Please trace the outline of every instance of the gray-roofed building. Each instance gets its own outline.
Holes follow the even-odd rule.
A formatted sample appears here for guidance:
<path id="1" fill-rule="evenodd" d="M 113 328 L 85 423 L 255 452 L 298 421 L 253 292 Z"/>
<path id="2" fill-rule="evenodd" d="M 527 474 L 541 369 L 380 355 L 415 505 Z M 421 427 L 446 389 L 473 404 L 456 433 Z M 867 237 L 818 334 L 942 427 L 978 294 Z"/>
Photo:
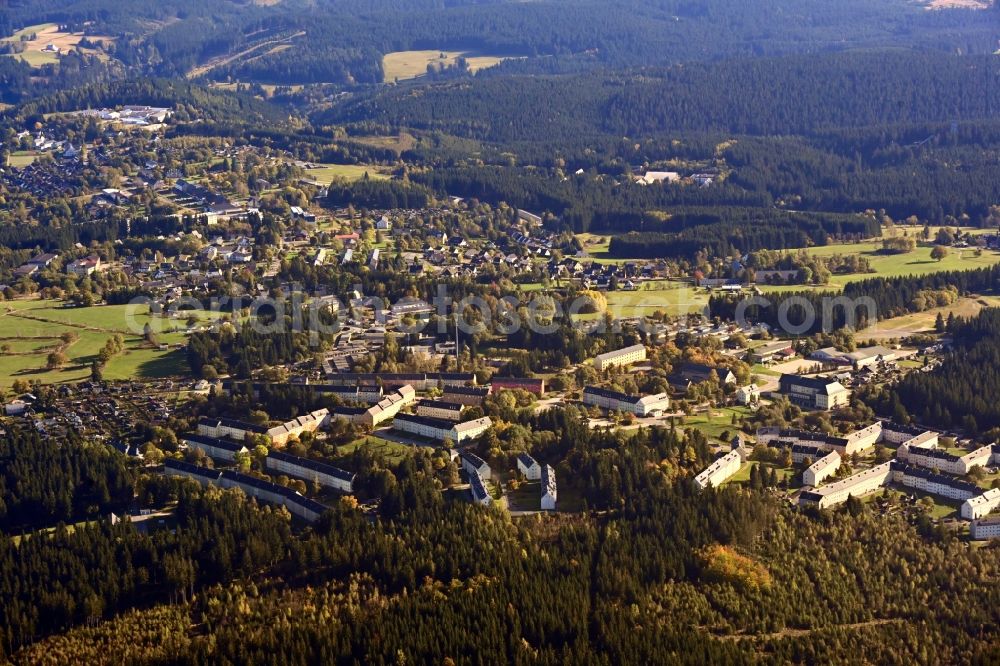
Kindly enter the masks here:
<path id="1" fill-rule="evenodd" d="M 555 471 L 550 465 L 547 464 L 542 467 L 541 476 L 541 492 L 542 492 L 540 505 L 542 510 L 547 511 L 555 511 L 557 500 L 557 487 Z"/>
<path id="2" fill-rule="evenodd" d="M 541 467 L 535 459 L 526 453 L 520 453 L 517 457 L 517 465 L 519 470 L 527 480 L 539 480 L 541 477 Z"/>
<path id="3" fill-rule="evenodd" d="M 324 487 L 331 488 L 347 493 L 353 492 L 354 474 L 331 465 L 317 461 L 288 454 L 283 452 L 272 451 L 265 460 L 265 465 L 267 469 L 294 477 L 311 481 Z"/>

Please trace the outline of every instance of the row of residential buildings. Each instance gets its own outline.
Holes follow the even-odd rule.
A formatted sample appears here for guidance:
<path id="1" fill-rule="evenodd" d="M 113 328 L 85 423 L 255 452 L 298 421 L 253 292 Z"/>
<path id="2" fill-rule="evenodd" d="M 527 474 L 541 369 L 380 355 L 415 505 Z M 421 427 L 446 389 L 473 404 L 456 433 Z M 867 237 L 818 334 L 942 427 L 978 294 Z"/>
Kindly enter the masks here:
<path id="1" fill-rule="evenodd" d="M 786 447 L 800 447 L 797 449 L 793 448 L 793 460 L 800 463 L 806 456 L 816 460 L 818 452 L 836 451 L 842 456 L 863 452 L 882 440 L 886 426 L 880 421 L 845 436 L 836 436 L 820 432 L 771 426 L 758 429 L 756 439 L 758 444 L 765 444 L 781 448 Z M 802 456 L 796 460 L 796 455 Z M 803 447 L 812 447 L 812 450 Z"/>
<path id="2" fill-rule="evenodd" d="M 892 460 L 833 483 L 802 492 L 800 496 L 800 503 L 826 508 L 845 502 L 850 496 L 860 497 L 891 483 L 954 500 L 969 500 L 983 494 L 983 490 L 978 486 L 958 478 L 941 474 L 896 460 Z"/>
<path id="3" fill-rule="evenodd" d="M 213 418 L 205 417 L 200 420 L 197 427 L 198 434 L 214 438 L 229 438 L 241 442 L 253 436 L 264 436 L 272 446 L 284 446 L 291 439 L 307 432 L 314 432 L 329 423 L 330 415 L 328 409 L 321 409 L 270 428 L 237 420 L 225 418 Z"/>
<path id="4" fill-rule="evenodd" d="M 168 458 L 164 464 L 164 471 L 167 475 L 192 479 L 204 485 L 215 485 L 226 489 L 239 488 L 248 495 L 261 501 L 286 507 L 291 514 L 310 522 L 317 520 L 327 509 L 327 507 L 288 488 L 248 475 L 231 470 L 220 471 L 197 466 Z"/>
<path id="5" fill-rule="evenodd" d="M 277 451 L 270 451 L 265 461 L 265 467 L 269 470 L 286 474 L 301 479 L 311 481 L 325 487 L 348 493 L 353 492 L 354 474 L 327 464 Z M 248 447 L 241 442 L 192 433 L 182 435 L 180 441 L 192 449 L 200 449 L 211 458 L 230 463 L 236 462 L 237 456 L 250 453 Z"/>

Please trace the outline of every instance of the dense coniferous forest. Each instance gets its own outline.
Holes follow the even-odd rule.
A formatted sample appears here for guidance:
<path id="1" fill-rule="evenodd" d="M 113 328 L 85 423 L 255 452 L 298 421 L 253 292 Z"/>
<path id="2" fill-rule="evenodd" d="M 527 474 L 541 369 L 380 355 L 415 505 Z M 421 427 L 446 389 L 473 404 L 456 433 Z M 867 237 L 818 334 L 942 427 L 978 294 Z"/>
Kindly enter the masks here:
<path id="1" fill-rule="evenodd" d="M 491 77 L 472 86 L 455 83 L 432 84 L 416 96 L 407 88 L 389 89 L 335 110 L 329 120 L 344 122 L 369 120 L 424 129 L 438 129 L 452 134 L 497 142 L 528 140 L 543 141 L 605 133 L 638 137 L 665 132 L 694 132 L 717 131 L 749 135 L 809 134 L 828 129 L 902 124 L 963 121 L 996 118 L 1000 104 L 997 81 L 1000 66 L 995 57 L 953 56 L 937 53 L 870 51 L 857 53 L 738 60 L 609 73 L 603 71 L 563 77 Z M 519 104 L 502 103 L 516 97 Z"/>
<path id="2" fill-rule="evenodd" d="M 717 257 L 739 256 L 759 249 L 785 249 L 827 244 L 830 238 L 866 238 L 879 235 L 882 230 L 873 218 L 857 216 L 816 215 L 747 209 L 723 209 L 719 212 L 708 209 L 696 209 L 688 213 L 682 209 L 662 225 L 677 231 L 653 233 L 634 233 L 613 237 L 609 249 L 611 256 L 623 258 L 690 257 L 700 252 Z"/>
<path id="3" fill-rule="evenodd" d="M 286 0 L 277 5 L 239 0 L 224 0 L 208 4 L 190 0 L 120 3 L 109 0 L 14 0 L 4 7 L 0 21 L 5 35 L 17 28 L 47 22 L 117 38 L 110 54 L 127 67 L 147 74 L 174 76 L 189 72 L 198 65 L 229 53 L 246 54 L 213 69 L 208 76 L 274 83 L 376 83 L 382 80 L 381 54 L 412 49 L 466 49 L 494 55 L 529 56 L 498 68 L 515 72 L 571 71 L 598 66 L 665 64 L 685 61 L 819 51 L 849 47 L 908 46 L 974 53 L 991 53 L 995 36 L 976 11 L 926 12 L 919 6 L 897 0 L 874 4 L 855 0 L 833 6 L 816 0 L 800 1 L 782 0 L 757 8 L 732 0 L 713 0 L 695 5 L 681 0 L 640 1 L 554 0 L 531 3 L 469 0 L 443 3 L 418 0 L 383 2 Z M 275 44 L 292 47 L 274 50 Z"/>
<path id="4" fill-rule="evenodd" d="M 20 530 L 47 526 L 59 521 L 71 523 L 84 519 L 101 517 L 100 511 L 121 511 L 131 503 L 134 477 L 122 457 L 101 444 L 86 444 L 76 438 L 61 443 L 34 434 L 10 436 L 0 439 L 0 529 L 12 535 Z"/>
<path id="5" fill-rule="evenodd" d="M 1000 408 L 994 396 L 998 395 L 1000 378 L 996 370 L 1000 365 L 1000 309 L 988 308 L 972 319 L 959 319 L 951 323 L 950 330 L 952 345 L 941 366 L 929 373 L 911 373 L 892 391 L 910 415 L 921 423 L 942 428 L 963 428 L 973 435 L 1000 427 Z"/>

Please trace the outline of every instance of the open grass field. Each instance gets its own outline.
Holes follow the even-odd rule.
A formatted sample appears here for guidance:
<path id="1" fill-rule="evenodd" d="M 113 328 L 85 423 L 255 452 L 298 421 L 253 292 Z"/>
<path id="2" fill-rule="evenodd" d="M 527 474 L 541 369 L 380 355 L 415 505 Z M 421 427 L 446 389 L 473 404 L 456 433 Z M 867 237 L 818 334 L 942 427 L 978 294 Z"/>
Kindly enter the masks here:
<path id="1" fill-rule="evenodd" d="M 0 346 L 10 346 L 0 356 L 0 389 L 7 389 L 18 379 L 48 383 L 75 382 L 89 378 L 91 364 L 101 349 L 115 333 L 122 333 L 125 339 L 125 351 L 111 359 L 103 372 L 106 379 L 152 378 L 183 375 L 188 371 L 183 351 L 154 349 L 142 337 L 142 327 L 148 322 L 157 334 L 157 342 L 170 345 L 184 343 L 186 322 L 150 316 L 145 305 L 132 317 L 138 329 L 131 330 L 126 315 L 128 306 L 96 306 L 88 308 L 62 308 L 58 301 L 26 300 L 0 303 Z M 79 337 L 64 349 L 70 361 L 61 368 L 50 370 L 45 368 L 48 353 L 63 345 L 60 336 L 70 332 Z"/>
<path id="2" fill-rule="evenodd" d="M 458 51 L 418 50 L 395 52 L 387 54 L 383 57 L 384 82 L 390 82 L 407 80 L 426 75 L 428 65 L 433 63 L 445 66 L 452 66 L 459 57 L 464 57 L 468 63 L 470 71 L 475 72 L 499 64 L 504 58 Z"/>
<path id="3" fill-rule="evenodd" d="M 640 284 L 640 289 L 633 291 L 615 291 L 606 293 L 608 308 L 614 316 L 620 318 L 649 316 L 661 310 L 672 316 L 698 313 L 708 306 L 709 292 L 695 287 L 687 283 L 668 280 L 658 280 Z"/>
<path id="4" fill-rule="evenodd" d="M 386 458 L 389 463 L 396 464 L 400 462 L 407 457 L 413 454 L 414 447 L 383 439 L 377 436 L 369 435 L 360 438 L 347 444 L 338 447 L 338 454 L 342 456 L 347 456 L 351 454 L 356 450 L 366 445 L 370 446 L 372 451 Z"/>
<path id="5" fill-rule="evenodd" d="M 408 133 L 402 132 L 396 136 L 375 136 L 353 137 L 349 140 L 362 144 L 395 151 L 398 154 L 412 149 L 417 145 L 417 141 L 415 137 Z"/>
<path id="6" fill-rule="evenodd" d="M 744 407 L 711 408 L 709 411 L 682 418 L 677 427 L 684 428 L 694 428 L 699 430 L 708 437 L 721 440 L 724 431 L 734 435 L 740 426 L 732 424 L 734 415 L 737 421 L 750 413 L 748 409 Z"/>
<path id="7" fill-rule="evenodd" d="M 35 39 L 24 42 L 26 48 L 22 53 L 11 56 L 20 58 L 33 67 L 39 67 L 49 64 L 57 64 L 59 60 L 59 54 L 45 49 L 51 45 L 58 48 L 63 53 L 74 49 L 78 49 L 85 53 L 104 57 L 104 52 L 94 49 L 87 49 L 77 46 L 85 37 L 84 33 L 74 33 L 60 32 L 58 26 L 52 23 L 47 23 L 27 27 L 17 32 L 12 36 L 2 40 L 9 42 L 20 42 L 23 37 L 35 35 Z M 113 38 L 104 36 L 85 36 L 91 42 L 112 42 Z"/>
<path id="8" fill-rule="evenodd" d="M 581 259 L 591 261 L 602 264 L 610 264 L 623 263 L 637 260 L 631 259 L 624 259 L 611 257 L 609 253 L 610 244 L 612 236 L 607 234 L 580 233 L 575 236 L 580 242 L 586 255 Z"/>
<path id="9" fill-rule="evenodd" d="M 31 165 L 38 158 L 39 153 L 32 151 L 16 151 L 9 154 L 7 162 L 7 166 L 14 168 L 23 168 Z"/>
<path id="10" fill-rule="evenodd" d="M 607 235 L 588 233 L 580 233 L 575 236 L 580 242 L 584 250 L 592 257 L 604 255 L 608 252 L 610 244 L 611 236 Z"/>
<path id="11" fill-rule="evenodd" d="M 946 320 L 949 314 L 954 313 L 956 317 L 972 317 L 985 307 L 1000 307 L 1000 297 L 994 296 L 962 298 L 952 305 L 882 321 L 864 331 L 862 336 L 866 339 L 883 340 L 891 338 L 902 338 L 921 333 L 933 333 L 936 318 L 939 313 Z"/>
<path id="12" fill-rule="evenodd" d="M 751 461 L 744 464 L 738 472 L 721 485 L 732 483 L 745 484 L 749 482 L 751 469 L 756 466 L 762 465 L 767 468 L 771 468 L 775 469 L 779 479 L 790 478 L 796 475 L 795 469 L 789 468 L 782 468 L 770 463 L 764 463 L 757 461 Z"/>
<path id="13" fill-rule="evenodd" d="M 389 175 L 383 172 L 380 167 L 365 165 L 353 165 L 321 164 L 315 168 L 306 170 L 306 176 L 310 179 L 324 185 L 329 185 L 335 180 L 357 181 L 362 179 L 366 173 L 372 179 L 388 179 Z"/>

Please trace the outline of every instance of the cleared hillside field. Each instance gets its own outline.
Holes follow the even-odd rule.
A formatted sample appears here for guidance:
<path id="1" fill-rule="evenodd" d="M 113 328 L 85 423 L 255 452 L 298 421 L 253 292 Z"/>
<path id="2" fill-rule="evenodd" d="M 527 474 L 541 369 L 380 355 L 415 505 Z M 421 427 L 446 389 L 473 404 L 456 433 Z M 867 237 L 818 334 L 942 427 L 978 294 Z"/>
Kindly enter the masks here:
<path id="1" fill-rule="evenodd" d="M 85 38 L 91 42 L 113 42 L 113 38 L 105 36 L 86 36 L 82 33 L 61 32 L 56 24 L 47 23 L 27 27 L 18 31 L 12 36 L 1 40 L 6 42 L 15 43 L 34 34 L 35 38 L 24 42 L 25 50 L 21 53 L 11 55 L 23 60 L 33 67 L 39 67 L 49 64 L 57 64 L 59 60 L 59 54 L 47 49 L 51 47 L 57 47 L 61 53 L 76 49 L 84 53 L 104 57 L 103 52 L 95 49 L 88 49 L 77 46 Z"/>
<path id="2" fill-rule="evenodd" d="M 426 75 L 428 65 L 435 64 L 443 67 L 453 65 L 459 57 L 465 57 L 470 71 L 474 72 L 497 65 L 506 58 L 458 51 L 419 50 L 415 51 L 403 51 L 386 54 L 383 58 L 384 82 L 402 81 Z"/>
<path id="3" fill-rule="evenodd" d="M 373 179 L 389 179 L 388 175 L 380 171 L 380 167 L 368 165 L 349 165 L 323 164 L 311 169 L 306 169 L 306 177 L 318 183 L 329 185 L 335 180 L 341 180 L 356 181 L 362 179 L 366 173 Z"/>

